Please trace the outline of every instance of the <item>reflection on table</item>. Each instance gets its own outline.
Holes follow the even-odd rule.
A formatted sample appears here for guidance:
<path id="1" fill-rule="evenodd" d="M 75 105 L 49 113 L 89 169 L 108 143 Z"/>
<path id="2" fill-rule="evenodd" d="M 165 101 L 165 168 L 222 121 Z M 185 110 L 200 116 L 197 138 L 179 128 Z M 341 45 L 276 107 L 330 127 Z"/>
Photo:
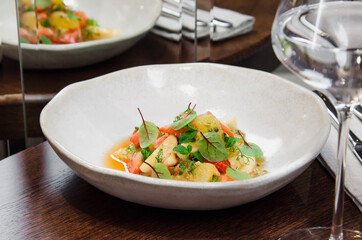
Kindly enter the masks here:
<path id="1" fill-rule="evenodd" d="M 184 39 L 180 42 L 174 42 L 156 35 L 149 33 L 126 52 L 97 64 L 78 68 L 59 70 L 24 70 L 26 111 L 28 137 L 35 137 L 42 136 L 38 120 L 41 110 L 58 91 L 72 83 L 92 78 L 112 72 L 127 68 L 141 65 L 194 62 L 194 42 L 188 39 Z M 229 9 L 252 16 L 256 19 L 252 31 L 244 35 L 212 43 L 210 47 L 203 47 L 211 44 L 209 41 L 199 40 L 198 49 L 198 61 L 204 61 L 235 65 L 269 71 L 273 70 L 279 63 L 274 56 L 271 46 L 270 37 L 271 24 L 274 17 L 278 2 L 265 0 L 253 1 L 233 1 L 216 1 L 215 6 Z M 1 63 L 0 86 L 0 112 L 1 116 L 0 121 L 0 139 L 24 139 L 24 131 L 22 97 L 18 62 L 5 57 Z"/>
<path id="2" fill-rule="evenodd" d="M 276 239 L 280 236 L 293 230 L 313 226 L 330 226 L 331 222 L 334 181 L 317 160 L 300 176 L 287 186 L 272 194 L 259 200 L 233 208 L 213 211 L 188 211 L 170 210 L 148 207 L 124 201 L 101 192 L 80 178 L 57 157 L 47 142 L 0 161 L 0 169 L 2 197 L 0 200 L 0 215 L 4 217 L 0 226 L 1 236 L 6 239 L 157 239 Z M 362 229 L 362 215 L 348 196 L 345 202 L 345 227 L 351 229 Z"/>

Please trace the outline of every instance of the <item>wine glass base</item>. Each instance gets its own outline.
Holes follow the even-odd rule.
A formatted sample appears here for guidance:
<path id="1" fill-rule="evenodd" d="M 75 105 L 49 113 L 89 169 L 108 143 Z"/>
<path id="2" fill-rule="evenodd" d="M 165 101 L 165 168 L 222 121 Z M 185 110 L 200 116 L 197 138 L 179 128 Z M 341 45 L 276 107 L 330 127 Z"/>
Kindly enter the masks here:
<path id="1" fill-rule="evenodd" d="M 294 231 L 287 234 L 278 239 L 281 240 L 297 240 L 295 239 L 302 240 L 337 240 L 337 239 L 330 238 L 331 230 L 331 228 L 327 227 L 314 227 L 312 228 L 307 228 Z M 351 239 L 356 240 L 362 240 L 362 232 L 358 231 L 350 230 L 345 229 L 344 231 L 343 229 L 343 238 L 338 240 L 347 240 Z"/>

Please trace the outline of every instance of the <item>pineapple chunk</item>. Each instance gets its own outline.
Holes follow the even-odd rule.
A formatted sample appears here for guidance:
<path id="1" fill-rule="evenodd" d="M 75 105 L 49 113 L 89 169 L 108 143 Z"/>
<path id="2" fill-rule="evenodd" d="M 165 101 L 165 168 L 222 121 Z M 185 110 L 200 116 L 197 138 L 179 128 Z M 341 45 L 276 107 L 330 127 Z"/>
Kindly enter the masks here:
<path id="1" fill-rule="evenodd" d="M 215 132 L 223 138 L 223 131 L 220 124 L 219 120 L 214 116 L 210 114 L 203 114 L 199 115 L 189 124 L 193 127 L 199 131 L 203 133 L 210 132 Z M 200 139 L 201 138 L 201 134 L 199 132 L 196 136 L 196 140 Z"/>
<path id="2" fill-rule="evenodd" d="M 175 152 L 173 150 L 173 149 L 177 144 L 177 138 L 173 135 L 169 135 L 162 143 L 145 161 L 146 162 L 152 166 L 157 162 L 160 161 L 166 165 L 167 166 L 175 165 L 174 160 L 177 159 L 172 156 L 172 153 L 174 156 Z M 143 163 L 140 167 L 141 171 L 144 173 L 148 173 L 152 170 L 150 166 L 145 163 Z M 167 165 L 170 164 L 172 165 Z"/>
<path id="3" fill-rule="evenodd" d="M 109 28 L 105 27 L 93 26 L 86 26 L 82 31 L 82 35 L 85 41 L 93 40 L 97 40 L 115 37 L 120 35 L 121 33 L 122 32 L 118 29 Z"/>
<path id="4" fill-rule="evenodd" d="M 36 15 L 34 11 L 30 11 L 22 14 L 21 18 L 22 26 L 28 30 L 28 31 L 32 32 L 37 27 L 36 24 Z"/>
<path id="5" fill-rule="evenodd" d="M 220 174 L 216 167 L 213 164 L 209 163 L 201 163 L 193 172 L 193 181 L 198 182 L 211 182 L 213 178 L 213 176 L 220 176 Z"/>
<path id="6" fill-rule="evenodd" d="M 137 149 L 136 145 L 132 144 L 125 148 L 121 148 L 117 150 L 117 151 L 113 153 L 114 156 L 120 160 L 124 161 L 125 162 L 129 162 L 132 158 L 135 153 L 136 153 Z"/>
<path id="7" fill-rule="evenodd" d="M 73 19 L 68 17 L 67 13 L 66 13 L 62 11 L 56 11 L 51 14 L 49 18 L 49 25 L 57 29 L 65 30 L 76 29 L 80 27 L 79 22 L 77 19 Z"/>

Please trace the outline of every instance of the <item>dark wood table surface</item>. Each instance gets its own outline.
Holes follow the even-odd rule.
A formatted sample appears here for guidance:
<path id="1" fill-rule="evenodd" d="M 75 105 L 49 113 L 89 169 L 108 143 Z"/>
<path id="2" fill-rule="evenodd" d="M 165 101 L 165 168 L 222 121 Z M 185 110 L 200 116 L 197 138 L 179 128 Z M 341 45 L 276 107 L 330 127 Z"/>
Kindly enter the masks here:
<path id="1" fill-rule="evenodd" d="M 37 239 L 168 239 L 221 239 L 225 240 L 246 239 L 250 240 L 275 239 L 288 232 L 297 229 L 318 226 L 330 226 L 333 206 L 334 180 L 322 166 L 316 161 L 301 175 L 288 185 L 276 192 L 259 200 L 233 208 L 213 211 L 187 211 L 162 209 L 144 206 L 124 201 L 102 192 L 80 178 L 58 158 L 48 143 L 46 142 L 0 161 L 0 239 L 12 240 Z M 344 222 L 346 228 L 358 230 L 362 230 L 362 215 L 350 198 L 346 196 Z"/>
<path id="2" fill-rule="evenodd" d="M 180 44 L 149 33 L 148 35 L 127 51 L 117 56 L 103 62 L 89 66 L 74 69 L 52 70 L 24 70 L 26 107 L 28 136 L 35 137 L 42 135 L 39 123 L 39 115 L 42 109 L 53 96 L 63 88 L 72 83 L 85 80 L 119 70 L 140 65 L 177 63 L 194 62 L 194 46 L 192 41 L 183 39 Z M 246 14 L 254 16 L 256 20 L 252 31 L 245 35 L 210 44 L 209 40 L 199 40 L 198 55 L 198 61 L 237 65 L 267 71 L 271 71 L 280 64 L 275 57 L 271 45 L 271 28 L 279 0 L 256 0 L 252 1 L 214 0 L 215 6 L 231 9 Z M 17 62 L 4 57 L 0 67 L 0 139 L 18 139 L 24 138 L 21 85 L 19 78 L 19 66 Z"/>

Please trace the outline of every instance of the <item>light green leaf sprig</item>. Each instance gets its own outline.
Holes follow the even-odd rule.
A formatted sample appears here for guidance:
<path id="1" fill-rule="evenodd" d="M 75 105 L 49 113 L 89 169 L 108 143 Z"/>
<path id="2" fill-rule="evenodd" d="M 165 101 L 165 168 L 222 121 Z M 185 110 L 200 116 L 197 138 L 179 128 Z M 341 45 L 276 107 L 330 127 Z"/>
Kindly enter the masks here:
<path id="1" fill-rule="evenodd" d="M 174 122 L 170 125 L 172 129 L 177 130 L 178 130 L 186 126 L 187 125 L 196 118 L 197 114 L 196 111 L 192 110 L 192 112 L 190 112 L 188 116 L 175 122 Z"/>
<path id="2" fill-rule="evenodd" d="M 161 163 L 156 163 L 153 165 L 154 171 L 152 173 L 152 177 L 156 178 L 165 179 L 172 179 L 171 175 L 166 165 L 165 165 Z"/>
<path id="3" fill-rule="evenodd" d="M 249 142 L 247 146 L 245 143 L 241 146 L 240 152 L 241 150 L 242 155 L 249 156 L 253 156 L 257 158 L 262 158 L 264 154 L 260 147 L 256 144 L 255 143 L 251 143 Z"/>
<path id="4" fill-rule="evenodd" d="M 251 177 L 251 176 L 243 172 L 232 168 L 228 166 L 226 170 L 226 174 L 231 178 L 235 180 L 243 180 L 250 179 Z"/>
<path id="5" fill-rule="evenodd" d="M 217 133 L 213 132 L 208 132 L 204 134 L 201 133 L 203 137 L 198 141 L 198 145 L 199 151 L 204 158 L 212 162 L 216 162 L 221 161 L 228 159 L 229 154 L 226 149 L 224 141 Z"/>
<path id="6" fill-rule="evenodd" d="M 157 139 L 159 131 L 158 127 L 153 123 L 152 122 L 144 121 L 144 122 L 139 129 L 139 139 L 141 148 L 146 148 L 150 145 Z"/>

